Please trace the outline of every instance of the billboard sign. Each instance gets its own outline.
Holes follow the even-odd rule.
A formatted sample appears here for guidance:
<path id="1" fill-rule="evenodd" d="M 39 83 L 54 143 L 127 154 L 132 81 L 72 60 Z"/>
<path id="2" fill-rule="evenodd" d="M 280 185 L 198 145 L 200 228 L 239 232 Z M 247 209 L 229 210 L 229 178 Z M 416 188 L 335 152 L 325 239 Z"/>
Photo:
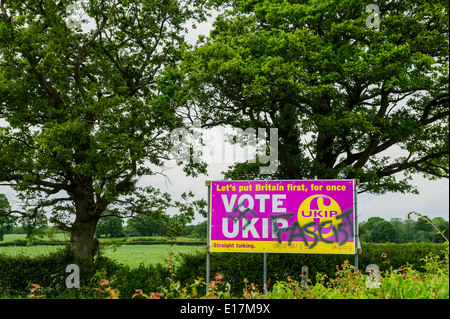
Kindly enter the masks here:
<path id="1" fill-rule="evenodd" d="M 291 253 L 355 254 L 355 184 L 355 180 L 279 180 L 277 181 L 212 181 L 210 188 L 210 202 L 208 244 L 211 252 L 260 252 Z"/>

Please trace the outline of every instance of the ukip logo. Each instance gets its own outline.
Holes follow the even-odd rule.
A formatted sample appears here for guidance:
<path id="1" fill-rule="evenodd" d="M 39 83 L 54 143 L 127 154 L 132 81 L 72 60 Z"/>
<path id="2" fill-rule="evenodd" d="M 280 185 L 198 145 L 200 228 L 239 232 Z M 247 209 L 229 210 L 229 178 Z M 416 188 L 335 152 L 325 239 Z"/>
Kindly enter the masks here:
<path id="1" fill-rule="evenodd" d="M 300 225 L 303 225 L 315 222 L 314 228 L 314 232 L 319 232 L 319 225 L 321 224 L 326 227 L 320 227 L 320 231 L 322 238 L 326 238 L 331 237 L 334 233 L 331 229 L 341 223 L 343 219 L 339 218 L 342 212 L 340 207 L 334 199 L 326 195 L 316 194 L 305 199 L 298 208 L 298 221 Z"/>

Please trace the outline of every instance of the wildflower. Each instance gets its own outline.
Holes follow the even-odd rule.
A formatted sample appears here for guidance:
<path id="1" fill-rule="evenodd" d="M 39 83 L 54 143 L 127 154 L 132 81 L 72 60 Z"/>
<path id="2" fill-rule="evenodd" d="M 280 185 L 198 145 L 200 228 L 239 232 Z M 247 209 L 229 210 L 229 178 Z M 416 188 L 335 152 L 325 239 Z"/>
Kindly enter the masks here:
<path id="1" fill-rule="evenodd" d="M 137 289 L 135 294 L 133 294 L 132 298 L 138 297 L 142 297 L 146 299 L 161 299 L 162 295 L 161 293 L 156 293 L 150 292 L 148 295 L 144 293 L 141 289 Z M 118 294 L 117 292 L 117 298 L 115 299 L 118 299 Z"/>
<path id="2" fill-rule="evenodd" d="M 387 254 L 386 253 L 382 253 L 381 256 L 381 257 L 386 258 L 387 258 Z"/>
<path id="3" fill-rule="evenodd" d="M 33 293 L 37 291 L 37 290 L 41 288 L 41 286 L 37 284 L 32 284 L 33 287 L 35 287 L 31 289 L 30 292 Z"/>
<path id="4" fill-rule="evenodd" d="M 137 296 L 143 296 L 144 294 L 142 290 L 140 289 L 136 289 L 135 291 L 136 293 L 132 295 L 132 299 L 136 297 Z"/>
<path id="5" fill-rule="evenodd" d="M 119 299 L 119 293 L 118 289 L 112 289 L 111 287 L 107 287 L 109 288 L 106 288 L 106 290 L 109 294 L 109 296 L 105 299 Z"/>
<path id="6" fill-rule="evenodd" d="M 105 279 L 101 279 L 103 280 L 98 284 L 101 286 L 108 285 L 109 283 L 109 281 Z"/>
<path id="7" fill-rule="evenodd" d="M 215 277 L 216 282 L 217 281 L 219 281 L 224 278 L 223 277 L 222 275 L 218 273 Z"/>
<path id="8" fill-rule="evenodd" d="M 151 292 L 147 299 L 161 299 L 162 295 L 162 294 L 157 292 L 155 293 Z"/>
<path id="9" fill-rule="evenodd" d="M 32 298 L 36 299 L 41 298 L 43 298 L 47 295 L 35 295 L 35 294 L 38 290 L 39 288 L 40 290 L 41 286 L 37 284 L 32 284 L 33 288 L 31 289 L 30 290 L 31 294 L 26 298 Z"/>

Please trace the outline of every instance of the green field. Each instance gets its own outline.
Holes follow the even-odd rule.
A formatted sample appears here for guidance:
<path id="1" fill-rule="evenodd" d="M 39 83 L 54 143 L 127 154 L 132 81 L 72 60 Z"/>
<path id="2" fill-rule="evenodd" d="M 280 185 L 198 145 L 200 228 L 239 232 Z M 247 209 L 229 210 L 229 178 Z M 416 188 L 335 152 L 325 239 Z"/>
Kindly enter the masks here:
<path id="1" fill-rule="evenodd" d="M 6 243 L 18 241 L 22 241 L 26 240 L 26 235 L 24 234 L 5 234 L 2 242 L 0 243 Z M 70 238 L 68 234 L 61 233 L 57 233 L 52 236 L 44 236 L 43 238 L 39 238 L 39 239 L 44 240 L 55 240 L 59 241 L 68 240 Z"/>
<path id="2" fill-rule="evenodd" d="M 116 261 L 134 268 L 139 266 L 141 263 L 145 265 L 160 263 L 164 265 L 168 264 L 169 253 L 171 250 L 174 254 L 174 260 L 177 264 L 177 256 L 181 253 L 192 253 L 205 250 L 204 246 L 176 245 L 133 245 L 128 244 L 128 245 L 115 246 L 109 245 L 102 249 L 102 253 L 103 255 Z M 36 245 L 34 246 L 10 246 L 0 247 L 0 253 L 13 254 L 11 255 L 21 254 L 29 256 L 35 256 L 50 253 L 55 251 L 63 246 Z M 18 240 L 24 240 L 24 235 L 8 234 L 10 235 L 5 235 L 4 242 L 12 242 Z M 56 240 L 64 240 L 63 234 L 57 234 Z M 108 239 L 103 239 L 102 242 L 108 242 Z"/>
<path id="3" fill-rule="evenodd" d="M 134 237 L 128 237 L 106 238 L 102 237 L 99 239 L 101 243 L 106 243 L 104 244 L 122 242 L 130 243 L 143 241 L 150 242 L 160 242 L 177 241 L 197 243 L 202 240 L 196 238 L 180 237 L 171 238 L 154 236 L 149 237 L 143 236 L 138 236 Z M 70 238 L 70 235 L 66 233 L 57 233 L 50 236 L 46 236 L 35 238 L 39 241 L 52 242 L 68 242 Z M 26 234 L 5 234 L 3 239 L 0 243 L 5 243 L 22 242 L 26 241 Z"/>
<path id="4" fill-rule="evenodd" d="M 4 253 L 13 255 L 22 254 L 26 256 L 35 256 L 50 253 L 55 251 L 59 248 L 61 248 L 61 246 L 47 246 L 42 245 L 38 246 L 30 246 L 26 247 L 22 246 L 14 246 L 0 247 L 0 253 Z"/>
<path id="5" fill-rule="evenodd" d="M 124 264 L 128 265 L 131 267 L 136 267 L 142 263 L 145 265 L 159 263 L 164 265 L 168 265 L 169 253 L 171 250 L 174 254 L 174 260 L 177 264 L 177 258 L 180 253 L 194 253 L 200 251 L 205 251 L 205 248 L 201 246 L 188 246 L 166 245 L 124 245 L 117 248 L 107 248 L 103 253 L 105 256 Z"/>
<path id="6" fill-rule="evenodd" d="M 163 264 L 168 264 L 169 253 L 171 250 L 174 254 L 174 260 L 177 264 L 177 257 L 179 253 L 190 253 L 200 251 L 204 251 L 205 248 L 201 246 L 193 246 L 161 245 L 123 245 L 119 247 L 104 248 L 103 255 L 120 263 L 133 267 L 137 267 L 141 263 L 145 265 L 160 263 Z M 0 253 L 12 254 L 13 255 L 20 254 L 34 256 L 45 254 L 55 251 L 62 246 L 47 246 L 40 245 L 36 246 L 22 247 L 16 246 L 4 247 L 0 247 Z"/>

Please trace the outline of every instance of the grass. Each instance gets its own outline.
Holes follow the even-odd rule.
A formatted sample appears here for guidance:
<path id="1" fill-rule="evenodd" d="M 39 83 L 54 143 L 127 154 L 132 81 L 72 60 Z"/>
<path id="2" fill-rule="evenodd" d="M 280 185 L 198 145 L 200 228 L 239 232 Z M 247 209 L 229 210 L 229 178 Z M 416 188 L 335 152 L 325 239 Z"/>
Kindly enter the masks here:
<path id="1" fill-rule="evenodd" d="M 101 254 L 118 262 L 129 266 L 132 268 L 138 267 L 141 263 L 145 265 L 160 263 L 163 265 L 168 265 L 169 253 L 171 250 L 174 254 L 175 258 L 175 265 L 177 262 L 177 255 L 180 253 L 193 253 L 206 250 L 203 246 L 189 246 L 185 245 L 181 246 L 177 245 L 124 245 L 122 246 L 113 248 L 113 247 L 104 249 L 103 253 Z"/>
<path id="2" fill-rule="evenodd" d="M 100 242 L 106 244 L 115 244 L 119 243 L 128 244 L 162 244 L 166 243 L 169 244 L 172 242 L 180 242 L 180 244 L 187 244 L 191 243 L 194 245 L 198 245 L 206 241 L 198 238 L 180 237 L 173 238 L 153 236 L 137 236 L 135 237 L 120 237 L 114 238 L 106 237 L 108 238 L 103 237 L 99 238 Z M 62 242 L 68 242 L 70 238 L 70 234 L 58 232 L 51 236 L 45 235 L 41 237 L 36 238 L 35 244 L 38 245 L 43 242 L 54 242 L 58 244 Z M 27 239 L 25 234 L 5 234 L 3 239 L 0 243 L 0 248 L 3 243 L 7 244 L 12 243 L 18 244 L 19 242 L 26 243 Z"/>
<path id="3" fill-rule="evenodd" d="M 199 251 L 204 251 L 204 246 L 174 245 L 123 245 L 121 246 L 106 246 L 102 250 L 103 255 L 120 263 L 131 267 L 132 268 L 138 267 L 141 263 L 145 265 L 160 263 L 164 265 L 168 264 L 169 252 L 172 251 L 175 257 L 175 264 L 177 261 L 176 256 L 180 253 L 193 253 Z M 12 246 L 0 247 L 0 253 L 3 253 L 13 255 L 22 254 L 28 256 L 36 256 L 53 252 L 62 247 L 62 246 L 35 245 L 37 246 Z"/>
<path id="4" fill-rule="evenodd" d="M 24 234 L 5 234 L 3 240 L 0 242 L 5 243 L 10 243 L 20 241 L 26 241 L 26 235 Z M 70 238 L 68 234 L 60 233 L 56 233 L 51 238 L 48 236 L 44 236 L 43 238 L 39 238 L 40 240 L 53 241 L 51 240 L 58 241 L 65 241 L 70 239 L 68 238 Z"/>
<path id="5" fill-rule="evenodd" d="M 15 255 L 22 254 L 26 256 L 32 256 L 32 257 L 49 253 L 54 252 L 59 248 L 63 247 L 61 246 L 50 246 L 40 245 L 38 246 L 14 246 L 0 247 L 0 253 L 10 254 L 11 255 Z"/>

